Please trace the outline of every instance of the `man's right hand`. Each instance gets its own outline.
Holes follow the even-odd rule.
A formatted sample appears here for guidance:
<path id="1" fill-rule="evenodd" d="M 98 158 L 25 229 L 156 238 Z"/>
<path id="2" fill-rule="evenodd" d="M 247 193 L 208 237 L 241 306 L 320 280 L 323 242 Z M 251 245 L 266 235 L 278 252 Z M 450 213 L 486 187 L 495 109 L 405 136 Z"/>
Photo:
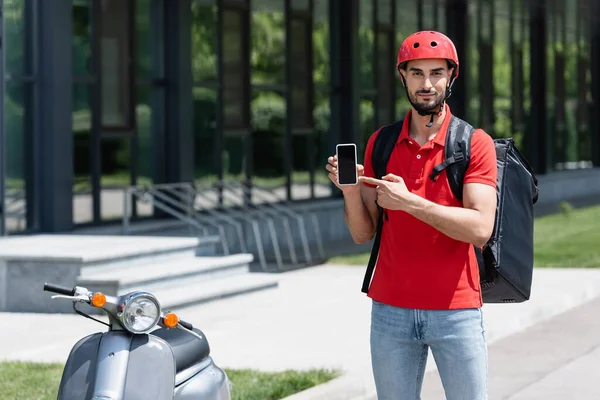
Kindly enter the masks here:
<path id="1" fill-rule="evenodd" d="M 329 173 L 329 177 L 332 182 L 346 195 L 347 194 L 360 193 L 360 188 L 361 184 L 359 180 L 357 184 L 351 185 L 339 185 L 338 181 L 337 158 L 335 155 L 328 158 L 328 163 L 326 166 L 326 168 Z M 357 171 L 359 178 L 364 175 L 364 168 L 361 164 L 357 164 Z"/>

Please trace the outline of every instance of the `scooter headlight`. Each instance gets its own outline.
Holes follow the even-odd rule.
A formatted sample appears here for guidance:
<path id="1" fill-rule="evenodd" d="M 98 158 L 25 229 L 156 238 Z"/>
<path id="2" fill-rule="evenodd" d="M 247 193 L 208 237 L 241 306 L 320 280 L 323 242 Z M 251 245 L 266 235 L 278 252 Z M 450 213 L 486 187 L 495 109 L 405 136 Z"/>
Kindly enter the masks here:
<path id="1" fill-rule="evenodd" d="M 122 311 L 119 316 L 121 322 L 126 329 L 131 332 L 137 334 L 149 332 L 158 322 L 160 317 L 160 307 L 157 299 L 149 293 L 142 292 L 138 292 L 130 295 L 124 302 Z"/>

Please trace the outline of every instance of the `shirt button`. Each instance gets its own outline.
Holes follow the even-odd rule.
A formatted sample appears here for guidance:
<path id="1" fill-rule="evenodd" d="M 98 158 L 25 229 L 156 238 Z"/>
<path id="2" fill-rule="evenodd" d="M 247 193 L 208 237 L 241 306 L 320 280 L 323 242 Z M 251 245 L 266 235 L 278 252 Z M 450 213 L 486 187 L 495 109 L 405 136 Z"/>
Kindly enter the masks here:
<path id="1" fill-rule="evenodd" d="M 415 157 L 418 159 L 422 158 L 421 157 L 421 155 L 419 154 Z"/>

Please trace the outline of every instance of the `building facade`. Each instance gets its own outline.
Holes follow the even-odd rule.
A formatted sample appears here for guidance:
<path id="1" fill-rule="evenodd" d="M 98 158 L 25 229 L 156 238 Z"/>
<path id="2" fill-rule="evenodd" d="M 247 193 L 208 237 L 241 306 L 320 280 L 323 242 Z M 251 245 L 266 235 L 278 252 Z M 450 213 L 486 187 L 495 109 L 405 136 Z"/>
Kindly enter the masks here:
<path id="1" fill-rule="evenodd" d="M 446 33 L 456 43 L 460 60 L 460 74 L 449 102 L 453 112 L 496 137 L 513 136 L 539 175 L 600 166 L 600 0 L 0 0 L 2 45 L 0 55 L 3 81 L 0 122 L 0 234 L 70 231 L 79 226 L 108 224 L 123 218 L 125 188 L 133 186 L 193 182 L 199 187 L 225 178 L 273 189 L 281 198 L 293 201 L 316 201 L 338 195 L 329 182 L 324 167 L 337 142 L 357 142 L 360 160 L 369 135 L 380 126 L 402 118 L 410 107 L 395 71 L 396 52 L 402 40 L 413 31 L 433 29 Z M 134 202 L 132 218 L 153 218 L 158 212 L 142 202 Z"/>

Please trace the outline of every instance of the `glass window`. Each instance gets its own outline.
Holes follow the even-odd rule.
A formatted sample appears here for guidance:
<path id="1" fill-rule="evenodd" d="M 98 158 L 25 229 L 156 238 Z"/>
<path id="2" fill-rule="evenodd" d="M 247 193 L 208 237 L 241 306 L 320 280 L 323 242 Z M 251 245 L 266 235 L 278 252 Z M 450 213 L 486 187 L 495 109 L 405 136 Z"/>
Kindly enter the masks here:
<path id="1" fill-rule="evenodd" d="M 245 33 L 243 31 L 243 12 L 236 10 L 222 10 L 222 36 L 223 50 L 222 54 L 223 76 L 222 102 L 223 124 L 224 130 L 226 134 L 232 130 L 247 130 L 247 114 L 246 109 L 247 101 L 245 84 L 244 69 L 244 53 L 242 45 Z"/>
<path id="2" fill-rule="evenodd" d="M 218 81 L 217 70 L 217 8 L 215 0 L 197 0 L 192 3 L 192 71 L 194 83 L 193 94 L 193 126 L 195 138 L 195 176 L 197 181 L 212 182 L 218 180 L 219 166 L 223 158 L 217 146 L 217 114 L 218 92 L 214 84 Z M 243 108 L 243 104 L 239 102 L 240 96 L 232 94 L 235 89 L 241 90 L 244 81 L 240 78 L 241 62 L 241 46 L 237 43 L 226 43 L 226 51 L 233 53 L 222 55 L 227 59 L 228 71 L 225 79 L 227 112 L 228 117 L 236 107 Z M 234 20 L 234 35 L 240 35 L 241 15 L 237 12 L 223 11 L 229 24 Z M 239 68 L 236 78 L 234 71 Z M 235 107 L 230 107 L 232 99 Z M 239 121 L 237 125 L 243 125 L 243 121 Z M 214 85 L 211 87 L 205 87 L 205 85 Z"/>
<path id="3" fill-rule="evenodd" d="M 441 32 L 446 33 L 446 0 L 436 0 L 435 3 L 436 26 L 436 30 Z"/>
<path id="4" fill-rule="evenodd" d="M 156 161 L 165 150 L 157 148 L 157 143 L 164 136 L 165 124 L 164 116 L 165 98 L 165 86 L 159 80 L 164 77 L 164 56 L 162 12 L 162 3 L 151 0 L 137 0 L 135 7 L 136 67 L 137 80 L 135 112 L 135 140 L 130 143 L 131 149 L 131 167 L 135 166 L 135 185 L 151 185 L 156 181 L 158 174 Z M 153 210 L 151 203 L 147 203 L 136 200 L 134 212 L 138 216 L 152 216 Z"/>
<path id="5" fill-rule="evenodd" d="M 389 31 L 378 32 L 377 51 L 377 64 L 378 68 L 377 75 L 377 111 L 378 121 L 376 121 L 377 127 L 389 124 L 394 121 L 395 117 L 394 106 L 395 102 L 393 97 L 394 93 L 392 89 L 396 75 L 395 72 L 395 60 L 394 51 L 390 45 L 390 38 L 394 38 Z"/>
<path id="6" fill-rule="evenodd" d="M 378 23 L 381 23 L 387 25 L 392 25 L 392 15 L 393 17 L 392 8 L 392 4 L 393 0 L 377 0 L 377 19 Z"/>
<path id="7" fill-rule="evenodd" d="M 251 104 L 252 149 L 251 163 L 252 167 L 252 179 L 254 184 L 278 190 L 285 198 L 286 170 L 286 163 L 293 155 L 287 153 L 284 144 L 286 109 L 286 102 L 283 92 L 285 81 L 285 47 L 284 0 L 277 1 L 258 0 L 252 1 L 251 34 L 251 81 L 253 88 Z"/>
<path id="8" fill-rule="evenodd" d="M 374 25 L 373 5 L 371 0 L 359 2 L 359 69 L 360 73 L 359 78 L 360 85 L 359 87 L 363 92 L 367 91 L 372 92 L 375 84 L 373 75 L 374 45 Z"/>
<path id="9" fill-rule="evenodd" d="M 313 129 L 313 100 L 311 96 L 313 83 L 310 64 L 312 48 L 311 44 L 310 17 L 299 17 L 293 16 L 290 21 L 291 25 L 290 49 L 291 57 L 291 74 L 290 78 L 292 125 L 292 142 L 291 146 L 292 156 L 292 178 L 291 195 L 293 199 L 305 199 L 313 196 L 312 185 L 313 181 L 315 136 Z"/>
<path id="10" fill-rule="evenodd" d="M 26 114 L 31 110 L 28 106 L 30 98 L 30 85 L 17 81 L 5 83 L 4 103 L 3 108 L 4 115 L 3 124 L 4 134 L 5 176 L 5 212 L 6 216 L 5 225 L 7 232 L 24 231 L 27 227 L 27 181 L 28 175 L 27 150 L 31 136 L 30 117 Z"/>
<path id="11" fill-rule="evenodd" d="M 138 82 L 162 78 L 164 74 L 163 30 L 163 25 L 161 8 L 156 6 L 157 3 L 152 0 L 136 0 L 135 7 L 135 29 L 136 41 L 135 45 L 136 55 L 136 73 Z"/>
<path id="12" fill-rule="evenodd" d="M 397 0 L 396 5 L 396 22 L 395 47 L 393 50 L 393 55 L 395 62 L 397 59 L 397 52 L 404 40 L 411 34 L 419 30 L 418 17 L 418 0 Z M 397 95 L 395 101 L 396 119 L 403 119 L 411 107 L 406 94 L 406 90 L 402 84 L 401 80 L 396 72 L 394 63 L 395 82 Z"/>
<path id="13" fill-rule="evenodd" d="M 5 0 L 2 12 L 3 22 L 2 40 L 4 60 L 4 67 L 3 132 L 3 141 L 0 145 L 5 156 L 4 163 L 4 187 L 2 192 L 5 198 L 4 229 L 9 233 L 22 232 L 35 222 L 27 220 L 33 216 L 27 214 L 31 205 L 27 202 L 31 198 L 32 154 L 33 118 L 31 114 L 33 110 L 33 83 L 25 81 L 25 77 L 31 77 L 32 67 L 31 44 L 29 40 L 33 35 L 34 31 L 31 22 L 31 8 L 25 0 Z"/>
<path id="14" fill-rule="evenodd" d="M 312 129 L 312 99 L 309 98 L 312 81 L 310 71 L 310 45 L 309 24 L 307 20 L 294 18 L 291 21 L 291 36 L 290 40 L 292 60 L 290 81 L 291 79 L 292 106 L 293 116 L 292 120 L 294 129 Z"/>
<path id="15" fill-rule="evenodd" d="M 252 119 L 252 141 L 253 145 L 252 166 L 252 179 L 257 185 L 283 189 L 286 182 L 285 177 L 285 157 L 291 157 L 285 151 L 284 147 L 285 109 L 285 100 L 281 93 L 265 91 L 254 91 L 251 105 Z"/>
<path id="16" fill-rule="evenodd" d="M 312 42 L 313 52 L 314 106 L 313 110 L 315 143 L 316 148 L 313 157 L 315 167 L 314 190 L 315 197 L 331 197 L 332 189 L 327 172 L 323 166 L 325 161 L 329 155 L 328 139 L 330 126 L 330 102 L 329 98 L 331 81 L 330 76 L 330 57 L 329 18 L 329 2 L 322 0 L 314 0 Z"/>
<path id="17" fill-rule="evenodd" d="M 130 11 L 131 3 L 118 0 L 107 0 L 102 3 L 101 12 L 101 36 L 99 40 L 101 84 L 101 121 L 103 126 L 109 128 L 130 128 L 132 124 L 131 106 L 132 102 L 131 92 L 130 59 L 132 51 L 128 18 Z"/>
<path id="18" fill-rule="evenodd" d="M 285 32 L 284 9 L 284 0 L 252 0 L 251 35 L 251 82 L 253 86 L 258 85 L 281 85 L 285 83 Z"/>
<path id="19" fill-rule="evenodd" d="M 131 138 L 103 138 L 100 145 L 101 179 L 101 218 L 104 220 L 111 220 L 123 217 L 123 188 L 132 185 L 130 171 L 131 149 Z"/>
<path id="20" fill-rule="evenodd" d="M 466 96 L 467 106 L 467 118 L 473 126 L 481 126 L 480 109 L 481 110 L 479 88 L 479 71 L 480 55 L 478 49 L 479 10 L 475 3 L 471 3 L 471 5 L 468 9 L 468 24 L 476 29 L 468 29 L 469 37 L 468 35 L 466 50 L 468 54 L 461 57 L 461 65 L 465 66 L 463 69 L 461 66 L 461 79 L 466 79 L 466 92 L 470 95 Z"/>
<path id="21" fill-rule="evenodd" d="M 154 145 L 155 139 L 155 128 L 160 117 L 160 113 L 157 113 L 164 99 L 162 88 L 154 88 L 146 86 L 140 86 L 137 90 L 136 123 L 137 164 L 136 179 L 136 185 L 151 185 L 156 175 L 154 157 L 156 153 Z M 153 210 L 151 204 L 139 201 L 136 202 L 136 212 L 138 216 L 145 216 L 152 215 Z"/>
<path id="22" fill-rule="evenodd" d="M 512 103 L 511 82 L 516 74 L 511 67 L 511 54 L 509 0 L 495 0 L 494 5 L 493 60 L 493 87 L 494 123 L 493 130 L 487 133 L 493 134 L 496 137 L 513 137 L 511 119 L 511 105 Z"/>
<path id="23" fill-rule="evenodd" d="M 576 24 L 576 38 L 578 55 L 577 60 L 577 152 L 581 165 L 588 167 L 592 158 L 591 121 L 593 111 L 590 90 L 591 86 L 590 55 L 590 35 L 589 31 L 591 24 L 589 6 L 585 0 L 579 0 L 577 3 Z"/>
<path id="24" fill-rule="evenodd" d="M 86 1 L 74 0 L 72 8 L 73 34 L 73 72 L 75 76 L 80 75 L 86 75 L 91 73 L 91 15 L 89 3 Z"/>
<path id="25" fill-rule="evenodd" d="M 216 82 L 218 66 L 217 61 L 217 10 L 216 1 L 212 0 L 195 0 L 192 4 L 192 26 L 191 30 L 192 38 L 192 72 L 194 82 Z M 226 44 L 226 46 L 231 46 L 234 44 Z"/>
<path id="26" fill-rule="evenodd" d="M 90 89 L 88 85 L 78 84 L 73 86 L 73 105 L 72 120 L 73 142 L 73 165 L 74 171 L 73 194 L 73 222 L 77 224 L 91 222 L 93 219 L 91 162 L 90 158 L 92 142 L 91 138 L 92 122 L 92 113 L 90 107 Z"/>
<path id="27" fill-rule="evenodd" d="M 422 0 L 422 17 L 423 17 L 421 30 L 437 30 L 437 19 L 436 21 L 437 13 L 436 0 Z"/>
<path id="28" fill-rule="evenodd" d="M 360 101 L 359 114 L 360 121 L 359 142 L 357 145 L 357 151 L 360 159 L 364 153 L 367 140 L 376 128 L 374 117 L 374 100 L 376 96 L 376 86 L 375 77 L 373 71 L 374 66 L 375 48 L 374 10 L 372 1 L 363 1 L 359 3 L 359 64 Z"/>
<path id="29" fill-rule="evenodd" d="M 310 0 L 291 0 L 290 4 L 292 9 L 298 11 L 309 11 L 310 7 Z M 320 0 L 316 0 L 317 2 Z"/>
<path id="30" fill-rule="evenodd" d="M 216 152 L 216 136 L 218 135 L 216 122 L 217 102 L 217 93 L 215 89 L 200 87 L 195 87 L 193 90 L 193 103 L 195 143 L 195 162 L 196 169 L 195 174 L 196 178 L 205 181 L 214 181 L 218 179 L 219 156 Z"/>
<path id="31" fill-rule="evenodd" d="M 76 224 L 93 222 L 92 178 L 91 164 L 92 132 L 92 112 L 90 104 L 91 96 L 91 88 L 89 84 L 75 83 L 73 87 L 72 125 L 73 139 L 73 222 Z M 73 72 L 75 80 L 89 78 L 92 71 L 92 23 L 91 2 L 86 0 L 73 0 L 72 10 L 73 36 Z"/>
<path id="32" fill-rule="evenodd" d="M 523 19 L 524 5 L 522 0 L 510 0 L 511 35 L 512 39 L 511 68 L 509 73 L 511 81 L 511 125 L 510 129 L 513 137 L 515 140 L 517 147 L 522 148 L 523 138 L 525 130 L 525 114 L 524 116 L 525 99 L 524 95 L 525 91 L 524 50 L 525 46 L 524 23 Z"/>
<path id="33" fill-rule="evenodd" d="M 31 47 L 27 45 L 26 25 L 29 16 L 27 9 L 25 0 L 4 0 L 4 8 L 2 11 L 4 22 L 4 27 L 2 42 L 4 48 L 5 76 L 16 78 L 22 77 L 31 73 L 31 66 L 28 62 L 28 51 Z"/>
<path id="34" fill-rule="evenodd" d="M 310 198 L 314 196 L 313 191 L 313 178 L 309 172 L 315 168 L 315 164 L 311 163 L 314 158 L 314 154 L 316 147 L 315 138 L 317 137 L 313 134 L 307 134 L 305 135 L 294 135 L 292 138 L 293 160 L 293 167 L 292 186 L 291 191 L 292 199 L 297 200 Z M 320 161 L 319 167 L 323 164 L 323 160 Z"/>

